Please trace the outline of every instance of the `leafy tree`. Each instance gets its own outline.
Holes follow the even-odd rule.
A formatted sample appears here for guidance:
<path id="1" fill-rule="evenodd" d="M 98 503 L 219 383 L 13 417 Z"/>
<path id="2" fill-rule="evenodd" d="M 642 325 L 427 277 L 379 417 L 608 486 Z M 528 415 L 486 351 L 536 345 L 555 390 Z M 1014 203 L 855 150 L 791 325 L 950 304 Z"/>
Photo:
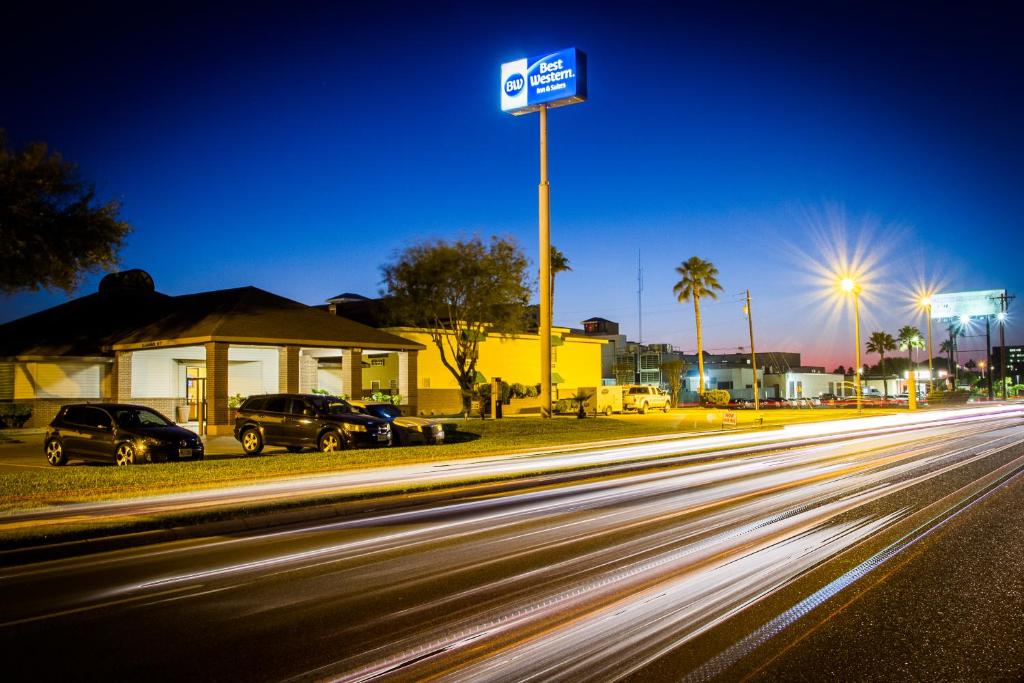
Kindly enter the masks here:
<path id="1" fill-rule="evenodd" d="M 679 399 L 679 397 L 683 382 L 683 376 L 690 366 L 684 361 L 680 359 L 670 359 L 660 363 L 659 368 L 665 380 L 668 384 L 672 399 L 671 398 L 673 407 Z"/>
<path id="2" fill-rule="evenodd" d="M 94 187 L 80 179 L 75 165 L 48 149 L 44 143 L 31 143 L 18 152 L 9 148 L 4 132 L 0 129 L 0 292 L 9 293 L 55 287 L 71 293 L 86 273 L 117 266 L 117 255 L 131 227 L 119 218 L 120 205 L 115 201 L 96 207 Z"/>
<path id="3" fill-rule="evenodd" d="M 700 308 L 700 298 L 705 297 L 712 299 L 717 299 L 716 291 L 724 291 L 717 279 L 718 269 L 710 262 L 695 256 L 680 264 L 675 270 L 681 279 L 674 285 L 673 290 L 677 297 L 677 301 L 682 303 L 692 299 L 694 306 L 696 329 L 699 384 L 699 393 L 703 398 L 704 392 L 704 365 Z"/>
<path id="4" fill-rule="evenodd" d="M 897 349 L 896 341 L 890 333 L 876 331 L 871 333 L 866 344 L 866 352 L 879 354 L 881 368 L 881 372 L 883 376 L 883 390 L 884 394 L 888 395 L 887 382 L 885 368 L 885 352 Z"/>
<path id="5" fill-rule="evenodd" d="M 833 370 L 833 374 L 840 374 L 845 376 L 848 373 L 843 365 L 839 365 L 838 367 Z"/>
<path id="6" fill-rule="evenodd" d="M 522 330 L 525 322 L 524 313 L 530 294 L 526 258 L 514 240 L 494 237 L 486 244 L 478 235 L 470 239 L 452 242 L 431 241 L 412 246 L 397 255 L 395 261 L 383 266 L 382 270 L 392 313 L 401 323 L 426 329 L 440 353 L 441 362 L 454 377 L 462 392 L 464 410 L 468 413 L 477 376 L 478 347 L 489 331 L 511 333 Z"/>
<path id="7" fill-rule="evenodd" d="M 553 316 L 554 307 L 555 281 L 556 275 L 562 272 L 572 271 L 567 258 L 558 248 L 552 245 L 550 248 L 550 295 L 549 308 Z"/>
<path id="8" fill-rule="evenodd" d="M 908 325 L 901 328 L 898 332 L 897 339 L 899 350 L 908 352 L 908 359 L 911 369 L 914 365 L 913 350 L 924 348 L 925 344 L 919 329 L 914 326 Z"/>

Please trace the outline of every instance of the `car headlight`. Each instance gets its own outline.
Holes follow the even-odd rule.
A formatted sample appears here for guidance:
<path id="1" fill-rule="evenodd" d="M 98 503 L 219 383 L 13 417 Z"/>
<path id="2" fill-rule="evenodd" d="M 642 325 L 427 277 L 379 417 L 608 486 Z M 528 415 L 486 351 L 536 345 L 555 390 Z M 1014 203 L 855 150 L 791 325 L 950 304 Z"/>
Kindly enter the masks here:
<path id="1" fill-rule="evenodd" d="M 367 428 L 365 425 L 352 423 L 345 423 L 343 428 L 347 431 L 360 432 L 366 432 Z"/>
<path id="2" fill-rule="evenodd" d="M 151 447 L 159 446 L 161 442 L 157 439 L 152 437 L 143 437 L 138 440 L 138 445 L 143 449 Z"/>

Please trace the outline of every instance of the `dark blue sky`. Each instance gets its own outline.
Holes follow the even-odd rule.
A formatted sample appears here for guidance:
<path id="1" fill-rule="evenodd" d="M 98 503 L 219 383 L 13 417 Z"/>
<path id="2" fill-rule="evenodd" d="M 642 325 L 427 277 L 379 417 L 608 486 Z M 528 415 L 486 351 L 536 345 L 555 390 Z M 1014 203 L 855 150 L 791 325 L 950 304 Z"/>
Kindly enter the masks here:
<path id="1" fill-rule="evenodd" d="M 104 199 L 117 198 L 133 227 L 122 265 L 151 271 L 160 290 L 172 294 L 251 284 L 311 304 L 343 291 L 377 293 L 382 263 L 413 240 L 484 233 L 514 236 L 536 260 L 537 117 L 503 115 L 498 107 L 500 63 L 574 45 L 588 53 L 590 100 L 551 112 L 552 239 L 573 263 L 557 284 L 556 324 L 574 325 L 593 314 L 620 321 L 632 339 L 637 337 L 636 261 L 644 267 L 643 340 L 695 349 L 692 308 L 673 301 L 674 266 L 695 254 L 717 264 L 727 294 L 705 307 L 705 348 L 731 350 L 747 344 L 746 325 L 733 295 L 751 288 L 761 348 L 803 350 L 806 363 L 850 363 L 852 334 L 847 313 L 830 310 L 823 273 L 843 245 L 874 263 L 863 307 L 865 332 L 919 323 L 905 303 L 915 287 L 927 282 L 948 291 L 1001 288 L 1020 294 L 1024 164 L 1024 51 L 1013 3 L 797 3 L 779 7 L 619 3 L 614 10 L 562 2 L 486 9 L 477 3 L 307 3 L 300 8 L 250 2 L 230 9 L 176 3 L 163 8 L 4 9 L 0 123 L 16 145 L 41 138 L 79 164 Z M 0 320 L 12 319 L 65 300 L 59 291 L 0 298 Z M 1010 340 L 1021 342 L 1020 324 L 1010 324 Z M 94 291 L 98 277 L 85 282 L 80 293 Z"/>

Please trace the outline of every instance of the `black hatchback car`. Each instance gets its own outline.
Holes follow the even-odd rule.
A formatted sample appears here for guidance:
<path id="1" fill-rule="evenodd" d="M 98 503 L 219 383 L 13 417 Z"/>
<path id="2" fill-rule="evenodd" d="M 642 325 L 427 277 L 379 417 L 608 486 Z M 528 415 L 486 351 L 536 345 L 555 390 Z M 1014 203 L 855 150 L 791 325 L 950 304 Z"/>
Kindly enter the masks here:
<path id="1" fill-rule="evenodd" d="M 309 447 L 328 452 L 358 447 L 390 446 L 393 437 L 388 421 L 357 413 L 345 400 L 336 397 L 316 394 L 272 394 L 250 397 L 239 407 L 234 426 L 234 435 L 247 454 L 257 454 L 267 445 L 280 445 L 295 453 Z"/>
<path id="2" fill-rule="evenodd" d="M 144 406 L 127 404 L 76 404 L 63 406 L 48 427 L 44 441 L 44 451 L 49 464 L 57 466 L 64 465 L 70 457 L 127 465 L 143 461 L 162 462 L 184 458 L 199 460 L 204 458 L 204 446 L 198 435 L 175 424 L 155 410 Z"/>

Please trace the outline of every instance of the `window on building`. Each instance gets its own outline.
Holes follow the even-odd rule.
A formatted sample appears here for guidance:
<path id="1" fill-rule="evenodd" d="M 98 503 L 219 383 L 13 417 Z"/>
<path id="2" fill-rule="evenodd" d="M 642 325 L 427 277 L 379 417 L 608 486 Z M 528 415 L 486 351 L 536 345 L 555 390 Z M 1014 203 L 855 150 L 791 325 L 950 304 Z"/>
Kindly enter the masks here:
<path id="1" fill-rule="evenodd" d="M 430 388 L 431 386 L 431 382 L 429 377 L 425 377 L 421 378 L 422 387 L 425 388 Z"/>
<path id="2" fill-rule="evenodd" d="M 381 387 L 381 384 L 379 380 L 372 380 L 371 383 L 371 387 L 370 387 L 372 391 L 379 391 Z"/>
<path id="3" fill-rule="evenodd" d="M 389 382 L 389 386 L 392 391 L 397 391 L 398 389 L 398 380 L 396 379 L 391 379 Z"/>
<path id="4" fill-rule="evenodd" d="M 374 367 L 381 367 L 385 366 L 385 358 L 370 358 L 370 365 Z"/>
<path id="5" fill-rule="evenodd" d="M 733 389 L 733 381 L 719 381 L 716 386 L 720 389 L 730 390 Z"/>

